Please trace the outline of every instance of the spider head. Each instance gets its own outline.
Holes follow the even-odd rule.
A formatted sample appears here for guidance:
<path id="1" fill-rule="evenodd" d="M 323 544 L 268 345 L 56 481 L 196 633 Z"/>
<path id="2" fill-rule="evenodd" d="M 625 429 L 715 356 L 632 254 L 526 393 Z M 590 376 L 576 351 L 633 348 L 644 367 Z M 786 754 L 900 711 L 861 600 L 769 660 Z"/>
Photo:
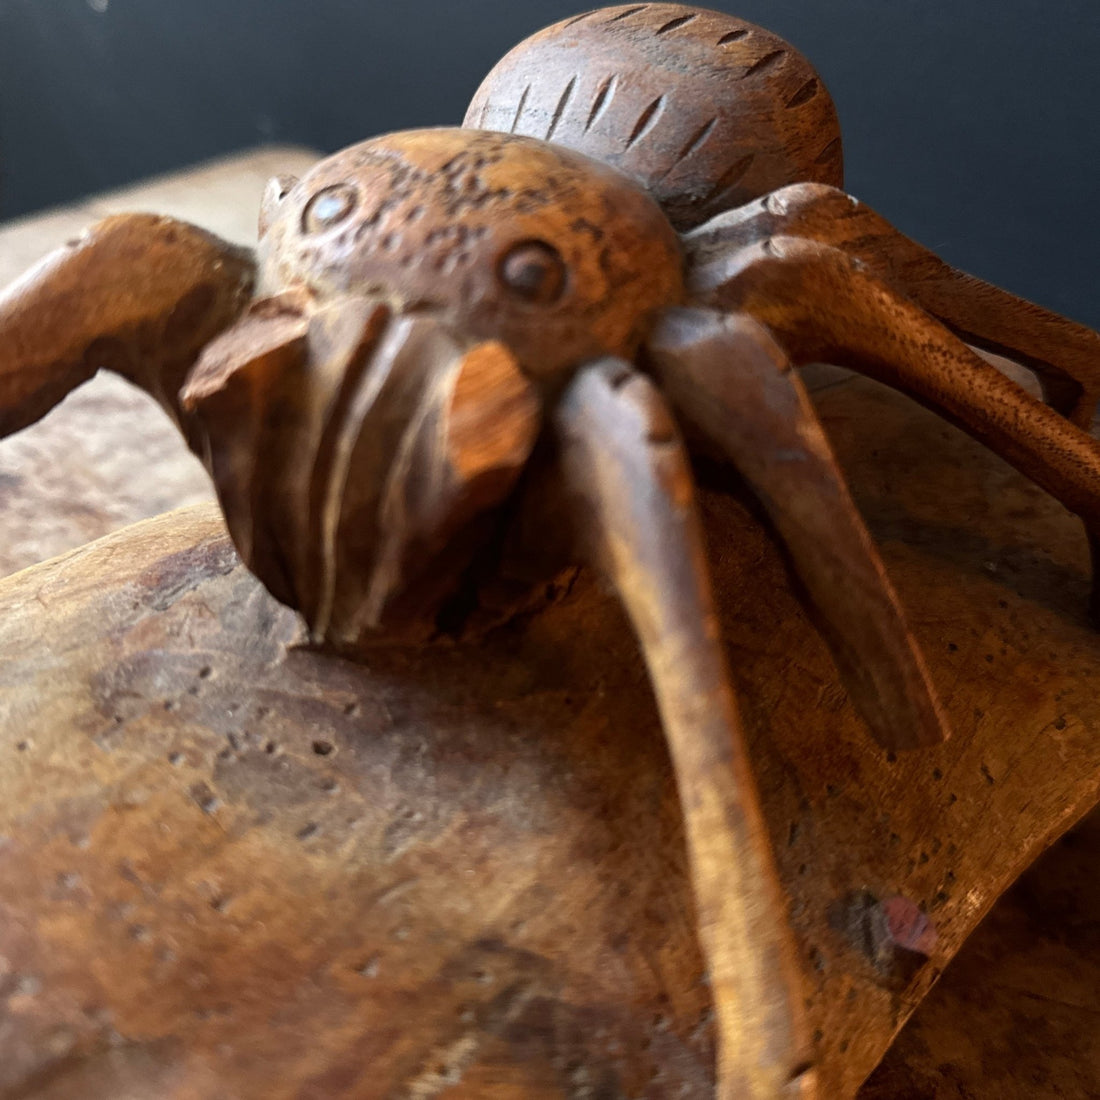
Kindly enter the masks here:
<path id="1" fill-rule="evenodd" d="M 608 355 L 632 358 L 658 313 L 684 296 L 679 237 L 649 194 L 614 169 L 532 138 L 462 130 L 425 130 L 377 138 L 325 160 L 301 180 L 272 183 L 261 214 L 260 293 L 240 321 L 207 348 L 182 394 L 195 446 L 206 458 L 241 556 L 281 600 L 302 609 L 316 636 L 348 646 L 378 628 L 420 628 L 452 597 L 479 550 L 503 528 L 507 503 L 541 433 L 541 404 L 583 363 Z"/>
<path id="2" fill-rule="evenodd" d="M 459 129 L 437 129 L 392 134 L 354 146 L 321 162 L 300 181 L 278 180 L 270 185 L 261 219 L 262 286 L 270 294 L 301 286 L 321 300 L 353 294 L 381 299 L 397 313 L 432 311 L 466 338 L 503 342 L 530 377 L 547 378 L 600 355 L 632 356 L 655 311 L 682 298 L 682 265 L 678 238 L 661 209 L 648 194 L 617 171 L 575 152 L 529 138 Z"/>

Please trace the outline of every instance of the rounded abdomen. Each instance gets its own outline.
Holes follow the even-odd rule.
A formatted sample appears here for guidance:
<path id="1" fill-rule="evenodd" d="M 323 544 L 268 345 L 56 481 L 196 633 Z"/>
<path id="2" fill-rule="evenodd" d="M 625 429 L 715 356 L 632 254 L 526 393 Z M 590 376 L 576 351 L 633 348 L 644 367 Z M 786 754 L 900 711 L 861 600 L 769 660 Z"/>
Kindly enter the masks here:
<path id="1" fill-rule="evenodd" d="M 605 8 L 563 21 L 527 39 L 497 63 L 477 92 L 465 117 L 465 127 L 523 134 L 565 145 L 623 170 L 649 189 L 678 230 L 690 229 L 718 213 L 797 181 L 843 185 L 841 138 L 833 101 L 809 61 L 778 36 L 729 15 L 675 4 L 657 3 Z"/>

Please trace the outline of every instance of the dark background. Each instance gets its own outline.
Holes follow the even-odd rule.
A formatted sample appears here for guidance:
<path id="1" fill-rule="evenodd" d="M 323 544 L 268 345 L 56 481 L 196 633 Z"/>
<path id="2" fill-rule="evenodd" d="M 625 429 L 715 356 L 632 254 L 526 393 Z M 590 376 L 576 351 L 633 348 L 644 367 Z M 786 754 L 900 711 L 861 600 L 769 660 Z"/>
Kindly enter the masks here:
<path id="1" fill-rule="evenodd" d="M 592 6 L 578 0 L 0 0 L 0 218 L 10 217 L 250 145 L 271 142 L 305 143 L 327 151 L 385 130 L 459 122 L 479 79 L 509 47 L 539 27 Z M 1099 328 L 1100 290 L 1096 252 L 1100 239 L 1100 0 L 712 0 L 709 6 L 734 12 L 782 34 L 809 56 L 834 94 L 845 131 L 849 189 L 954 263 Z"/>

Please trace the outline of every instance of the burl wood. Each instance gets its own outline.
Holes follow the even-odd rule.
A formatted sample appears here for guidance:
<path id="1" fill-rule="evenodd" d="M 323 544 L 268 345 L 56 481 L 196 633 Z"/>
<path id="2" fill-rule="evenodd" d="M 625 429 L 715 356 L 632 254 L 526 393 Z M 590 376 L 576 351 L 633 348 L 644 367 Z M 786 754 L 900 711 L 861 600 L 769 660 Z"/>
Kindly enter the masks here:
<path id="1" fill-rule="evenodd" d="M 146 216 L 112 218 L 54 255 L 0 297 L 0 432 L 25 426 L 100 367 L 117 371 L 159 398 L 210 471 L 237 551 L 278 600 L 302 613 L 313 643 L 374 666 L 373 647 L 470 635 L 537 603 L 530 598 L 579 561 L 594 564 L 619 594 L 647 663 L 679 787 L 699 932 L 717 1024 L 719 1097 L 814 1096 L 817 1077 L 796 963 L 797 906 L 788 919 L 761 805 L 778 796 L 765 764 L 753 770 L 718 634 L 688 455 L 738 473 L 786 550 L 847 689 L 885 751 L 920 750 L 906 768 L 911 811 L 927 809 L 919 782 L 950 724 L 921 650 L 795 368 L 821 358 L 849 365 L 910 395 L 960 426 L 1080 516 L 1093 547 L 1100 547 L 1100 445 L 1083 428 L 1100 386 L 1097 335 L 949 269 L 842 193 L 839 133 L 830 99 L 806 61 L 772 35 L 724 15 L 658 3 L 603 10 L 561 23 L 516 48 L 486 80 L 462 129 L 423 130 L 372 139 L 325 160 L 300 179 L 275 179 L 263 202 L 257 258 L 181 222 Z M 885 899 L 851 881 L 832 919 L 864 936 L 891 935 L 914 953 L 931 950 L 926 918 L 910 898 Z M 1043 379 L 1048 405 L 976 355 L 957 333 L 1018 356 Z M 409 658 L 422 675 L 441 656 L 430 647 Z"/>

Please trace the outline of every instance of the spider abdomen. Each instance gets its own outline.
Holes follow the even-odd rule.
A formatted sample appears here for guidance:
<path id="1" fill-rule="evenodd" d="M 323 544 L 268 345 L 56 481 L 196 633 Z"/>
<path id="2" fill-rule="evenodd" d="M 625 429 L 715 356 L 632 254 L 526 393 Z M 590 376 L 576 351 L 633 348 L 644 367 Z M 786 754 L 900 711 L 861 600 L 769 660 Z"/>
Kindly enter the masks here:
<path id="1" fill-rule="evenodd" d="M 619 168 L 639 181 L 653 194 L 677 229 L 690 229 L 718 213 L 795 182 L 821 182 L 841 187 L 843 178 L 841 140 L 835 106 L 817 73 L 802 55 L 778 36 L 730 15 L 674 4 L 641 4 L 602 9 L 561 22 L 527 39 L 502 59 L 482 83 L 467 112 L 464 126 L 527 135 L 567 146 Z"/>

